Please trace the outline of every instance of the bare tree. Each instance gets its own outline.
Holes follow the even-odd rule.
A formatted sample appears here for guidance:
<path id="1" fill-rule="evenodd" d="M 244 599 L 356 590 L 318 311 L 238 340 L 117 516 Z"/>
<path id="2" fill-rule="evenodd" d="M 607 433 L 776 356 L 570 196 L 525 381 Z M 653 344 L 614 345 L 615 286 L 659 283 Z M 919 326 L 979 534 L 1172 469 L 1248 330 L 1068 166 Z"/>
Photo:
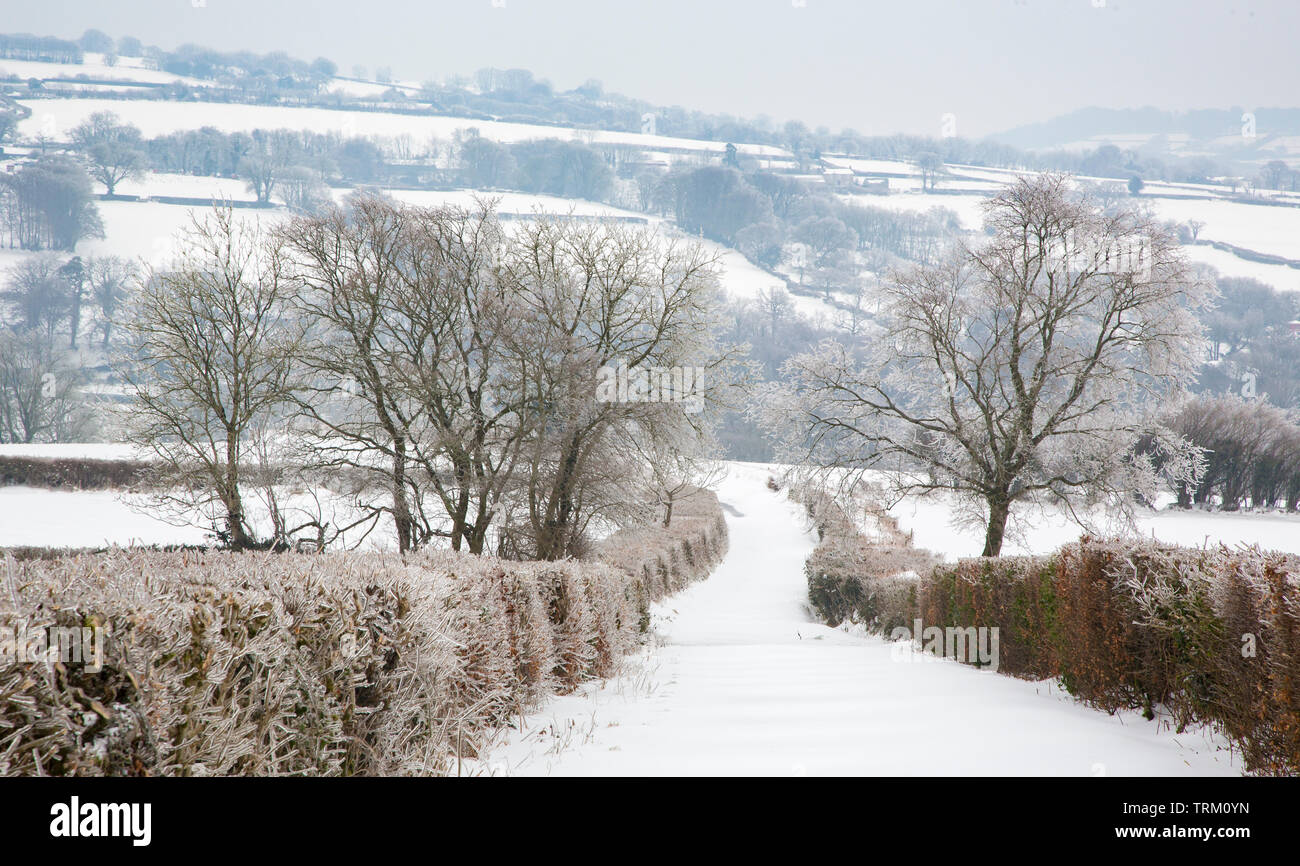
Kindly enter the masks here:
<path id="1" fill-rule="evenodd" d="M 259 204 L 269 204 L 276 189 L 295 157 L 302 155 L 300 142 L 294 133 L 287 130 L 280 130 L 255 136 L 249 151 L 237 164 L 237 173 L 245 179 L 248 188 L 256 197 Z"/>
<path id="2" fill-rule="evenodd" d="M 689 435 L 670 438 L 660 436 L 643 439 L 635 436 L 630 438 L 628 443 L 640 457 L 645 470 L 645 489 L 649 499 L 656 507 L 662 509 L 662 527 L 670 527 L 676 504 L 716 484 L 726 476 L 726 465 L 715 458 L 720 450 L 710 426 L 689 429 Z"/>
<path id="3" fill-rule="evenodd" d="M 94 113 L 71 131 L 70 136 L 74 145 L 86 155 L 91 164 L 90 173 L 93 178 L 104 184 L 108 195 L 114 195 L 117 184 L 127 179 L 138 177 L 148 165 L 140 130 L 133 125 L 120 123 L 117 115 L 111 112 L 104 111 Z"/>
<path id="4" fill-rule="evenodd" d="M 194 217 L 179 258 L 169 268 L 149 273 L 140 287 L 124 329 L 129 337 L 128 360 L 120 367 L 133 397 L 129 420 L 132 439 L 154 454 L 170 487 L 173 504 L 217 509 L 220 535 L 235 550 L 257 545 L 245 507 L 246 462 L 256 451 L 255 435 L 277 429 L 270 419 L 282 416 L 294 391 L 295 358 L 299 335 L 287 314 L 281 256 L 267 245 L 257 226 L 241 223 L 227 206 L 204 218 Z"/>
<path id="5" fill-rule="evenodd" d="M 1261 172 L 1262 185 L 1270 189 L 1281 190 L 1293 172 L 1284 160 L 1270 160 Z"/>
<path id="6" fill-rule="evenodd" d="M 387 495 L 401 551 L 420 546 L 437 537 L 447 538 L 454 549 L 483 553 L 531 431 L 540 414 L 534 371 L 544 362 L 544 331 L 536 327 L 499 271 L 499 260 L 507 241 L 489 201 L 474 208 L 413 209 L 375 196 L 362 196 L 328 213 L 298 218 L 280 230 L 293 257 L 299 310 L 317 325 L 303 355 L 313 383 L 301 406 L 313 466 L 341 468 L 379 480 Z"/>
<path id="7" fill-rule="evenodd" d="M 397 299 L 405 281 L 412 251 L 409 211 L 377 195 L 361 195 L 317 215 L 301 215 L 277 229 L 294 287 L 294 304 L 299 316 L 311 324 L 300 355 L 307 382 L 297 401 L 304 423 L 300 432 L 310 452 L 312 468 L 352 474 L 377 483 L 385 490 L 389 504 L 373 507 L 393 517 L 399 551 L 406 552 L 426 542 L 434 531 L 418 522 L 424 480 L 412 471 L 412 451 L 426 423 L 423 406 L 407 392 L 404 364 L 413 357 Z"/>
<path id="8" fill-rule="evenodd" d="M 114 256 L 90 257 L 85 264 L 85 277 L 89 288 L 90 296 L 100 315 L 99 327 L 102 333 L 102 349 L 109 349 L 113 326 L 120 307 L 127 295 L 128 286 L 135 280 L 136 267 L 128 260 Z"/>
<path id="9" fill-rule="evenodd" d="M 64 283 L 67 291 L 70 340 L 70 349 L 77 350 L 77 339 L 81 328 L 83 304 L 85 297 L 86 274 L 84 265 L 80 256 L 74 256 L 59 268 L 57 273 Z"/>
<path id="10" fill-rule="evenodd" d="M 62 261 L 55 253 L 45 253 L 24 258 L 14 269 L 7 286 L 0 294 L 0 299 L 9 303 L 23 329 L 42 332 L 46 341 L 52 346 L 55 332 L 68 316 L 70 309 L 70 297 L 69 286 L 60 272 Z"/>
<path id="11" fill-rule="evenodd" d="M 550 560 L 580 552 L 586 527 L 594 519 L 617 520 L 629 505 L 629 454 L 624 438 L 678 437 L 683 429 L 698 426 L 699 420 L 678 402 L 658 402 L 628 393 L 629 400 L 596 400 L 603 369 L 662 370 L 700 365 L 695 396 L 706 406 L 724 392 L 733 353 L 714 346 L 712 316 L 716 301 L 715 259 L 695 244 L 685 243 L 639 228 L 538 219 L 520 230 L 509 250 L 508 275 L 529 316 L 552 335 L 547 363 L 537 372 L 544 416 L 529 453 L 526 492 L 530 556 Z"/>
<path id="12" fill-rule="evenodd" d="M 1031 500 L 1058 502 L 1066 507 L 1105 500 L 1123 508 L 1138 494 L 1155 495 L 1157 456 L 1135 452 L 1142 436 L 1153 435 L 1161 468 L 1175 478 L 1196 472 L 1197 451 L 1161 426 L 1157 412 L 1196 375 L 1203 345 L 1197 314 L 1211 290 L 1193 277 L 1173 237 L 1153 222 L 1130 213 L 1108 213 L 1077 194 L 1069 177 L 1049 175 L 1019 181 L 986 205 L 993 238 L 986 246 L 964 250 L 949 263 L 894 275 L 882 288 L 882 338 L 861 354 L 832 340 L 786 363 L 793 387 L 774 390 L 765 411 L 765 424 L 790 447 L 823 466 L 891 469 L 900 491 L 949 491 L 978 508 L 985 522 L 984 555 L 999 555 L 1013 504 Z"/>
<path id="13" fill-rule="evenodd" d="M 282 171 L 277 185 L 284 203 L 292 210 L 300 212 L 309 212 L 317 210 L 330 202 L 330 189 L 320 180 L 317 172 L 304 166 L 289 166 Z"/>
<path id="14" fill-rule="evenodd" d="M 923 191 L 935 189 L 939 181 L 946 172 L 942 158 L 939 154 L 927 151 L 918 155 L 916 163 L 922 177 Z"/>
<path id="15" fill-rule="evenodd" d="M 416 212 L 414 222 L 415 266 L 398 299 L 410 327 L 411 347 L 428 346 L 409 367 L 408 390 L 424 408 L 430 432 L 414 451 L 451 525 L 450 536 L 453 548 L 483 553 L 494 521 L 499 517 L 527 439 L 539 421 L 540 395 L 533 372 L 545 362 L 549 334 L 533 325 L 509 281 L 502 279 L 499 261 L 508 239 L 495 219 L 492 203 L 481 203 L 475 211 L 457 208 L 428 209 Z"/>
<path id="16" fill-rule="evenodd" d="M 29 443 L 41 441 L 76 441 L 90 431 L 91 418 L 78 399 L 78 389 L 82 381 L 81 371 L 66 363 L 59 352 L 37 331 L 22 332 L 0 329 L 0 443 Z"/>

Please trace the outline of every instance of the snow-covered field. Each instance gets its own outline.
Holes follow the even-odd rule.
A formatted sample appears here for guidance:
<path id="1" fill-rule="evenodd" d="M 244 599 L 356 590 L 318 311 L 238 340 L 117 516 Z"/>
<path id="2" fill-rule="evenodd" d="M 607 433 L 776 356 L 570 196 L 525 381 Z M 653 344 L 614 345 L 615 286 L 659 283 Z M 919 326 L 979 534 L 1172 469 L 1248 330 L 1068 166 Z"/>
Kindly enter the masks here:
<path id="1" fill-rule="evenodd" d="M 10 444 L 0 444 L 0 457 L 28 457 L 58 459 L 130 460 L 140 458 L 135 446 L 125 443 L 89 442 L 84 443 Z"/>
<path id="2" fill-rule="evenodd" d="M 655 611 L 656 646 L 630 662 L 627 674 L 602 686 L 552 700 L 473 767 L 484 775 L 527 775 L 1236 775 L 1241 765 L 1204 729 L 1175 734 L 1164 719 L 1148 722 L 1135 714 L 1108 715 L 1079 705 L 1048 682 L 1035 683 L 913 654 L 908 646 L 815 624 L 807 610 L 803 561 L 815 543 L 798 506 L 764 488 L 765 467 L 735 464 L 720 490 L 731 533 L 729 554 L 713 576 L 659 605 Z"/>
<path id="3" fill-rule="evenodd" d="M 0 548 L 26 546 L 60 548 L 95 548 L 109 546 L 212 544 L 211 522 L 196 510 L 179 517 L 166 517 L 146 494 L 132 494 L 119 491 L 65 491 L 16 486 L 0 486 Z M 291 526 L 319 513 L 331 527 L 342 528 L 365 515 L 346 498 L 322 492 L 318 498 L 287 490 L 276 491 Z M 391 549 L 396 546 L 391 521 L 384 517 L 367 536 L 368 523 L 352 530 L 336 541 L 333 548 Z M 245 504 L 251 526 L 260 537 L 270 537 L 272 529 L 266 506 L 257 496 L 248 495 Z"/>
<path id="4" fill-rule="evenodd" d="M 417 140 L 450 139 L 456 131 L 476 127 L 485 138 L 507 142 L 549 138 L 578 139 L 595 143 L 628 144 L 652 148 L 670 148 L 722 153 L 727 143 L 615 131 L 581 130 L 564 127 L 466 119 L 457 117 L 222 103 L 77 98 L 53 100 L 19 100 L 32 109 L 32 115 L 19 124 L 19 136 L 30 137 L 42 131 L 58 139 L 95 112 L 110 111 L 139 128 L 146 138 L 209 126 L 228 132 L 286 128 L 352 136 L 412 137 Z M 737 143 L 738 150 L 747 154 L 770 156 L 786 155 L 780 148 Z"/>
<path id="5" fill-rule="evenodd" d="M 148 495 L 109 490 L 103 491 L 54 490 L 21 486 L 0 486 L 0 546 L 84 547 L 212 543 L 208 530 L 212 523 L 196 510 L 186 513 L 183 520 L 165 517 Z M 349 498 L 324 491 L 312 495 L 305 491 L 280 488 L 276 494 L 291 526 L 318 515 L 335 527 L 346 526 L 364 515 Z M 0 443 L 0 457 L 30 457 L 60 459 L 118 460 L 149 459 L 128 443 L 68 443 L 27 445 Z M 360 543 L 366 548 L 386 548 L 392 544 L 391 522 L 384 518 L 369 537 L 362 538 L 366 526 L 359 527 L 339 540 L 338 548 Z M 273 530 L 267 509 L 258 495 L 249 491 L 245 504 L 253 529 L 265 537 Z"/>
<path id="6" fill-rule="evenodd" d="M 920 172 L 916 165 L 907 161 L 850 157 L 826 157 L 825 162 L 831 166 L 851 169 L 856 172 L 870 173 L 891 175 L 920 176 Z"/>
<path id="7" fill-rule="evenodd" d="M 751 262 L 740 252 L 717 243 L 705 240 L 700 242 L 706 249 L 718 256 L 718 262 L 721 269 L 721 285 L 729 297 L 740 299 L 757 300 L 761 293 L 775 290 L 786 291 L 787 287 L 784 281 Z M 801 315 L 815 321 L 827 318 L 834 312 L 832 308 L 817 298 L 787 293 L 790 304 Z"/>
<path id="8" fill-rule="evenodd" d="M 1249 204 L 1227 201 L 1182 200 L 1153 197 L 1150 201 L 1158 218 L 1180 222 L 1199 220 L 1205 224 L 1200 233 L 1202 239 L 1221 241 L 1251 250 L 1300 260 L 1300 208 Z"/>
<path id="9" fill-rule="evenodd" d="M 1193 547 L 1222 544 L 1232 547 L 1240 545 L 1257 545 L 1262 548 L 1300 553 L 1300 515 L 1273 512 L 1255 513 L 1237 513 L 1190 511 L 1164 508 L 1157 511 L 1143 511 L 1136 517 L 1136 527 L 1128 527 L 1124 522 L 1097 517 L 1098 530 L 1106 534 L 1135 534 L 1172 544 Z M 933 551 L 950 559 L 979 555 L 983 546 L 983 528 L 954 523 L 951 500 L 942 496 L 908 497 L 891 509 L 890 514 L 898 519 L 901 528 L 912 533 L 915 546 Z M 1077 540 L 1086 532 L 1059 509 L 1026 509 L 1013 510 L 1012 521 L 1003 549 L 1005 555 L 1044 554 Z"/>
<path id="10" fill-rule="evenodd" d="M 211 541 L 204 530 L 191 526 L 175 526 L 157 518 L 134 506 L 130 498 L 115 491 L 59 491 L 21 487 L 0 487 L 0 547 L 20 546 L 90 548 L 109 546 L 203 544 Z"/>
<path id="11" fill-rule="evenodd" d="M 477 201 L 496 200 L 498 213 L 506 214 L 531 214 L 537 212 L 554 215 L 572 214 L 589 217 L 630 217 L 651 220 L 647 215 L 596 202 L 529 193 L 463 190 L 389 190 L 385 193 L 398 201 L 421 207 L 455 206 L 473 209 Z M 335 189 L 335 197 L 340 199 L 351 191 L 346 189 Z"/>
<path id="12" fill-rule="evenodd" d="M 0 75 L 14 75 L 24 79 L 75 78 L 84 74 L 87 78 L 150 83 L 183 83 L 193 86 L 202 86 L 210 83 L 158 70 L 144 68 L 142 58 L 119 57 L 114 65 L 107 65 L 103 54 L 86 52 L 83 64 L 67 64 L 7 59 L 0 59 Z"/>
<path id="13" fill-rule="evenodd" d="M 1263 253 L 1300 260 L 1300 207 L 1256 205 L 1224 200 L 1181 200 L 1148 195 L 1142 200 L 1150 204 L 1157 219 L 1183 223 L 1197 219 L 1205 224 L 1200 233 L 1200 239 L 1219 241 Z M 936 208 L 944 208 L 957 214 L 964 230 L 981 231 L 984 217 L 982 205 L 988 196 L 978 194 L 944 195 L 904 192 L 885 196 L 839 195 L 841 200 L 854 205 L 924 213 Z M 1224 275 L 1258 279 L 1281 292 L 1300 292 L 1300 269 L 1251 261 L 1209 246 L 1189 244 L 1181 247 L 1190 260 L 1210 265 Z"/>
<path id="14" fill-rule="evenodd" d="M 157 265 L 164 263 L 175 255 L 179 234 L 191 225 L 192 214 L 201 218 L 209 209 L 154 202 L 99 201 L 98 205 L 104 225 L 106 238 L 86 240 L 77 245 L 79 256 L 113 255 Z M 397 200 L 420 206 L 455 205 L 471 207 L 476 199 L 495 199 L 502 214 L 572 214 L 589 217 L 637 217 L 657 225 L 663 220 L 599 203 L 541 195 L 463 190 L 441 191 L 390 190 L 386 192 Z M 123 183 L 121 192 L 133 194 L 226 197 L 232 200 L 249 199 L 241 181 L 155 173 L 135 184 Z M 705 240 L 705 246 L 720 257 L 723 289 L 732 297 L 755 298 L 761 290 L 785 287 L 782 281 L 753 264 L 735 250 Z M 286 209 L 240 209 L 234 211 L 239 220 L 259 222 L 268 227 L 287 217 Z M 804 316 L 825 316 L 829 309 L 817 299 L 792 296 L 792 302 Z M 35 254 L 23 250 L 0 249 L 0 279 L 23 259 Z M 335 189 L 335 197 L 341 199 L 350 189 Z"/>
<path id="15" fill-rule="evenodd" d="M 226 199 L 233 201 L 253 201 L 256 197 L 249 192 L 245 181 L 240 179 L 189 175 L 151 171 L 140 178 L 123 180 L 117 184 L 116 193 L 123 195 L 146 196 L 167 196 Z"/>
<path id="16" fill-rule="evenodd" d="M 98 205 L 105 231 L 105 238 L 84 240 L 77 245 L 77 254 L 84 257 L 111 255 L 158 265 L 173 257 L 177 248 L 178 233 L 191 224 L 191 214 L 203 215 L 208 209 L 152 202 L 99 201 Z M 285 217 L 286 210 L 240 209 L 234 212 L 239 220 L 259 221 L 268 226 Z M 9 270 L 33 252 L 0 248 L 0 279 Z"/>
<path id="17" fill-rule="evenodd" d="M 1203 245 L 1185 245 L 1181 248 L 1189 260 L 1209 265 L 1225 276 L 1251 278 L 1265 283 L 1282 292 L 1300 292 L 1300 270 L 1284 265 L 1266 264 L 1241 258 L 1229 252 Z"/>

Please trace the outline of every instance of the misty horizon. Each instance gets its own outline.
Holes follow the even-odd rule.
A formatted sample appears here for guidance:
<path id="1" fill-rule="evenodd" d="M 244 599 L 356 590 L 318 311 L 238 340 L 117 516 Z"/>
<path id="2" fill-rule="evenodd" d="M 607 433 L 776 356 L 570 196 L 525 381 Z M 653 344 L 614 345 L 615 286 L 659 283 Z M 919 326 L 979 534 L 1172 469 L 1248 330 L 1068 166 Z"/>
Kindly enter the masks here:
<path id="1" fill-rule="evenodd" d="M 330 58 L 344 71 L 390 67 L 396 80 L 441 80 L 485 67 L 526 68 L 563 91 L 597 78 L 608 90 L 653 103 L 782 123 L 790 120 L 867 134 L 992 136 L 1092 107 L 1173 111 L 1292 108 L 1297 78 L 1288 41 L 1300 28 L 1300 8 L 1291 4 L 1177 3 L 1160 0 L 1078 0 L 1054 4 L 1024 0 L 854 5 L 834 0 L 776 0 L 751 5 L 729 0 L 698 9 L 680 0 L 608 4 L 579 0 L 486 0 L 469 4 L 382 2 L 367 4 L 364 18 L 340 0 L 287 1 L 266 9 L 248 0 L 149 0 L 126 7 L 62 0 L 8 11 L 6 29 L 74 39 L 87 28 L 100 28 L 115 38 L 130 35 L 168 50 L 188 43 L 225 51 L 284 52 L 299 59 Z M 403 37 L 394 40 L 388 28 L 400 20 Z"/>

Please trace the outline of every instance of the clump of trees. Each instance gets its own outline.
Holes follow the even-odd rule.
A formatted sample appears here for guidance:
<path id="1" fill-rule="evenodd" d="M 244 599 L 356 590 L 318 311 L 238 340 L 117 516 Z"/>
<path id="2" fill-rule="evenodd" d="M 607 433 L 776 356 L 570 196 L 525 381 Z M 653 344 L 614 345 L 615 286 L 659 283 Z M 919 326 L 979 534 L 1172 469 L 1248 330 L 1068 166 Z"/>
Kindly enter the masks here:
<path id="1" fill-rule="evenodd" d="M 78 333 L 98 328 L 102 333 L 101 349 L 109 349 L 113 318 L 133 278 L 134 266 L 115 256 L 65 258 L 56 252 L 45 251 L 22 258 L 9 272 L 0 289 L 0 443 L 18 443 L 78 441 L 93 432 L 95 418 L 82 392 L 88 376 L 71 350 L 76 350 Z"/>
<path id="2" fill-rule="evenodd" d="M 610 197 L 614 175 L 603 156 L 581 142 L 547 139 L 502 143 L 483 138 L 475 128 L 457 136 L 454 146 L 464 182 L 475 189 L 517 189 L 528 192 L 606 202 Z"/>
<path id="3" fill-rule="evenodd" d="M 83 168 L 69 157 L 50 155 L 24 165 L 12 173 L 0 174 L 0 235 L 9 245 L 33 252 L 11 268 L 0 288 L 0 442 L 74 441 L 90 432 L 94 420 L 80 397 L 85 374 L 66 352 L 76 348 L 88 304 L 109 316 L 122 291 L 123 269 L 90 259 L 95 280 L 87 281 L 86 262 L 76 256 L 66 257 L 85 236 L 103 237 L 102 225 L 90 192 L 92 183 Z M 104 318 L 106 346 L 110 326 Z"/>
<path id="4" fill-rule="evenodd" d="M 1300 424 L 1294 414 L 1273 405 L 1261 397 L 1247 398 L 1234 394 L 1203 394 L 1189 401 L 1169 419 L 1170 428 L 1204 451 L 1204 470 L 1198 478 L 1178 485 L 1178 505 L 1183 506 L 1219 507 L 1225 510 L 1283 508 L 1289 511 L 1300 510 Z"/>
<path id="5" fill-rule="evenodd" d="M 83 51 L 77 43 L 52 37 L 42 37 L 29 34 L 0 34 L 0 57 L 16 60 L 79 64 L 83 62 Z"/>
<path id="6" fill-rule="evenodd" d="M 1218 295 L 1213 308 L 1204 315 L 1210 342 L 1210 358 L 1201 373 L 1198 390 L 1213 393 L 1238 393 L 1246 396 L 1267 395 L 1269 402 L 1284 409 L 1300 409 L 1300 341 L 1291 334 L 1290 323 L 1300 319 L 1300 305 L 1295 296 L 1284 293 L 1254 279 L 1216 276 Z"/>
<path id="7" fill-rule="evenodd" d="M 0 327 L 0 444 L 56 441 L 79 441 L 90 432 L 94 421 L 78 394 L 83 378 L 81 372 L 37 330 Z"/>
<path id="8" fill-rule="evenodd" d="M 73 159 L 64 155 L 50 154 L 24 165 L 14 172 L 0 175 L 0 235 L 11 249 L 15 247 L 27 250 L 73 250 L 82 239 L 89 237 L 103 237 L 103 226 L 96 206 L 91 197 L 91 182 L 84 169 Z"/>
<path id="9" fill-rule="evenodd" d="M 1203 342 L 1197 314 L 1206 304 L 1210 288 L 1194 276 L 1170 233 L 1134 212 L 1108 213 L 1078 192 L 1067 175 L 1044 175 L 1016 182 L 988 204 L 986 222 L 992 237 L 983 245 L 963 248 L 947 261 L 894 274 L 880 289 L 882 335 L 866 347 L 830 340 L 784 364 L 788 384 L 771 385 L 761 418 L 789 457 L 852 472 L 870 468 L 890 470 L 898 492 L 947 491 L 984 523 L 986 556 L 1000 554 L 1013 505 L 1032 501 L 1061 503 L 1068 509 L 1104 501 L 1125 510 L 1137 495 L 1152 499 L 1161 476 L 1192 481 L 1199 470 L 1196 448 L 1161 423 L 1167 402 L 1191 383 L 1201 363 Z"/>
<path id="10" fill-rule="evenodd" d="M 294 532 L 308 527 L 328 542 L 319 514 L 293 527 L 266 479 L 291 466 L 346 485 L 371 527 L 387 516 L 402 552 L 443 540 L 456 550 L 553 560 L 583 552 L 590 529 L 645 516 L 642 503 L 672 501 L 681 491 L 654 478 L 632 454 L 660 448 L 697 461 L 711 440 L 712 411 L 731 398 L 736 351 L 715 345 L 716 287 L 713 259 L 699 248 L 641 228 L 540 218 L 506 233 L 488 202 L 474 208 L 417 209 L 363 193 L 340 205 L 298 215 L 267 234 L 250 231 L 227 212 L 193 230 L 185 257 L 147 278 L 124 326 L 131 336 L 134 436 L 158 454 L 197 503 L 215 507 L 222 536 L 232 547 L 289 544 Z M 698 414 L 679 402 L 600 399 L 601 371 L 617 364 L 644 369 L 706 368 L 697 384 Z M 256 537 L 242 490 L 258 488 L 272 514 L 273 538 Z"/>

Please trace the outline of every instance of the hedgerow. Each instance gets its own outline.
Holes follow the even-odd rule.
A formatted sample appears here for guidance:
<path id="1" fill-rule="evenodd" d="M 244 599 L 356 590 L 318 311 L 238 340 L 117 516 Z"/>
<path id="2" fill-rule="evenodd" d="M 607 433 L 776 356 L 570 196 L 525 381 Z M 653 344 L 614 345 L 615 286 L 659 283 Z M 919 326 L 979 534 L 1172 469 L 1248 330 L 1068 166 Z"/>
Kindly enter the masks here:
<path id="1" fill-rule="evenodd" d="M 642 638 L 650 603 L 706 573 L 726 549 L 725 525 L 714 495 L 700 492 L 689 515 L 645 534 L 616 533 L 600 551 L 601 562 L 517 562 L 445 552 L 398 555 L 378 553 L 295 554 L 122 550 L 2 563 L 7 587 L 0 602 L 0 634 L 35 633 L 47 628 L 101 627 L 105 636 L 102 668 L 55 660 L 33 662 L 14 654 L 0 657 L 0 775 L 381 775 L 455 772 L 461 758 L 477 756 L 497 729 L 550 693 L 569 691 L 592 678 L 608 676 Z"/>
<path id="2" fill-rule="evenodd" d="M 955 564 L 923 564 L 930 554 L 898 549 L 907 539 L 890 523 L 877 541 L 866 537 L 835 499 L 822 491 L 796 486 L 790 494 L 807 507 L 822 539 L 806 563 L 811 605 L 828 625 L 851 621 L 885 636 L 899 625 L 911 629 L 918 618 L 926 627 L 999 629 L 999 673 L 1034 679 L 1057 678 L 1074 697 L 1108 712 L 1140 708 L 1150 719 L 1159 705 L 1174 717 L 1180 730 L 1190 724 L 1208 724 L 1219 730 L 1241 750 L 1248 771 L 1261 774 L 1300 773 L 1300 557 L 1252 548 L 1182 548 L 1145 540 L 1085 538 L 1046 556 L 963 559 Z"/>
<path id="3" fill-rule="evenodd" d="M 148 481 L 148 464 L 139 461 L 112 459 L 48 458 L 7 455 L 0 457 L 0 486 L 27 486 L 56 489 L 127 489 Z"/>

